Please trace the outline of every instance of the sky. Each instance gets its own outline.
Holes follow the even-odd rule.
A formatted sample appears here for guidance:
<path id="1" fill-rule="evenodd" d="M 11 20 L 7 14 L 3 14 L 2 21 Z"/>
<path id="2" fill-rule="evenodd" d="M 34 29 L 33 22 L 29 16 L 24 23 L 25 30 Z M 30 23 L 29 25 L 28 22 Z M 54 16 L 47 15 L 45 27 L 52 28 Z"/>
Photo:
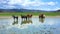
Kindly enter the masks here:
<path id="1" fill-rule="evenodd" d="M 60 9 L 60 0 L 0 0 L 0 9 L 25 9 L 38 10 L 48 10 L 46 11 L 56 10 Z"/>

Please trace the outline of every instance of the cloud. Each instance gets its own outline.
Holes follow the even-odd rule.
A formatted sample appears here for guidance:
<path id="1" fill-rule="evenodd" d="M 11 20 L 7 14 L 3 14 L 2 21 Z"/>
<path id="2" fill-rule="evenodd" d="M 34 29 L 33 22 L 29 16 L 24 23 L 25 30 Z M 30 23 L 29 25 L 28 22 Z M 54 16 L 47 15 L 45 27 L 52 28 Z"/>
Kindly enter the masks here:
<path id="1" fill-rule="evenodd" d="M 8 4 L 12 5 L 17 4 L 22 4 L 23 2 L 23 0 L 9 0 Z"/>
<path id="2" fill-rule="evenodd" d="M 41 8 L 40 10 L 52 11 L 60 10 L 60 7 L 57 7 L 52 9 L 50 8 Z"/>
<path id="3" fill-rule="evenodd" d="M 60 7 L 57 7 L 53 10 L 60 10 Z"/>
<path id="4" fill-rule="evenodd" d="M 56 2 L 43 2 L 40 0 L 9 0 L 8 4 L 11 5 L 18 5 L 27 6 L 31 5 L 32 6 L 36 6 L 47 5 L 52 5 L 50 6 L 56 5 Z"/>
<path id="5" fill-rule="evenodd" d="M 1 4 L 3 5 L 1 6 L 0 7 L 0 8 L 3 7 L 1 8 L 7 8 L 8 9 L 9 8 L 14 9 L 12 8 L 16 8 L 19 9 L 17 8 L 21 9 L 20 8 L 33 9 L 40 9 L 44 6 L 54 6 L 58 3 L 56 2 L 51 1 L 49 2 L 44 2 L 41 0 L 7 0 L 9 1 L 5 0 L 0 0 L 0 6 Z M 42 6 L 42 7 L 41 8 L 41 6 Z M 45 10 L 45 7 L 44 8 Z M 49 9 L 50 9 L 50 8 L 49 7 Z"/>
<path id="6" fill-rule="evenodd" d="M 53 6 L 57 4 L 57 2 L 48 2 L 47 5 Z"/>

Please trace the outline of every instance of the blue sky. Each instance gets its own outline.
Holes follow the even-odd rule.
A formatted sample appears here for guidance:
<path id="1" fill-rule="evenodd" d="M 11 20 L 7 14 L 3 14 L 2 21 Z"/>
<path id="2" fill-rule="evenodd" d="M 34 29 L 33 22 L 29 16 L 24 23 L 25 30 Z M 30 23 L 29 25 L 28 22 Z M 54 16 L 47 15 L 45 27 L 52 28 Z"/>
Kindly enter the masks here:
<path id="1" fill-rule="evenodd" d="M 56 10 L 60 9 L 60 0 L 0 0 L 0 9 L 22 9 L 20 8 L 28 9 L 41 10 L 48 10 L 48 11 L 52 10 Z"/>

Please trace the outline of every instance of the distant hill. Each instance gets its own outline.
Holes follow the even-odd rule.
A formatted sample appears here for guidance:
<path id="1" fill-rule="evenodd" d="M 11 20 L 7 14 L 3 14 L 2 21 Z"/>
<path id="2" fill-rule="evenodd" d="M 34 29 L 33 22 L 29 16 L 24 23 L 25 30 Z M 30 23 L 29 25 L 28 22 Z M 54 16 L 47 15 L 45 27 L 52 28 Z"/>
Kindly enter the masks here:
<path id="1" fill-rule="evenodd" d="M 60 12 L 60 10 L 53 11 L 49 11 L 39 10 L 34 10 L 22 9 L 0 9 L 0 12 Z"/>

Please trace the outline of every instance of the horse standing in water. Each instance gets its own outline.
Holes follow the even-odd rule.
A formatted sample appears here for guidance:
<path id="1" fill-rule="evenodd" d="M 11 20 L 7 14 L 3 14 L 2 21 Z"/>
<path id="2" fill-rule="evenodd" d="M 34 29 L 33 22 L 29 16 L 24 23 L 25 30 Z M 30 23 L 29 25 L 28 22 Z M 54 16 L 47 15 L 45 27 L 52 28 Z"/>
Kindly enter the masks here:
<path id="1" fill-rule="evenodd" d="M 39 18 L 45 18 L 45 16 L 46 15 L 43 14 L 39 15 Z"/>
<path id="2" fill-rule="evenodd" d="M 22 19 L 26 19 L 27 21 L 27 16 L 25 15 L 23 16 L 22 14 L 21 17 Z"/>
<path id="3" fill-rule="evenodd" d="M 25 16 L 21 15 L 22 20 L 23 18 L 27 20 L 28 19 L 32 17 L 32 15 L 30 14 L 26 15 L 23 15 Z"/>
<path id="4" fill-rule="evenodd" d="M 15 22 L 15 18 L 18 22 L 18 16 L 14 16 L 13 14 L 13 18 Z"/>
<path id="5" fill-rule="evenodd" d="M 43 23 L 44 21 L 45 16 L 46 15 L 42 14 L 40 15 L 39 16 L 39 21 Z"/>
<path id="6" fill-rule="evenodd" d="M 30 19 L 32 18 L 32 14 L 28 14 L 27 16 L 29 20 Z"/>

